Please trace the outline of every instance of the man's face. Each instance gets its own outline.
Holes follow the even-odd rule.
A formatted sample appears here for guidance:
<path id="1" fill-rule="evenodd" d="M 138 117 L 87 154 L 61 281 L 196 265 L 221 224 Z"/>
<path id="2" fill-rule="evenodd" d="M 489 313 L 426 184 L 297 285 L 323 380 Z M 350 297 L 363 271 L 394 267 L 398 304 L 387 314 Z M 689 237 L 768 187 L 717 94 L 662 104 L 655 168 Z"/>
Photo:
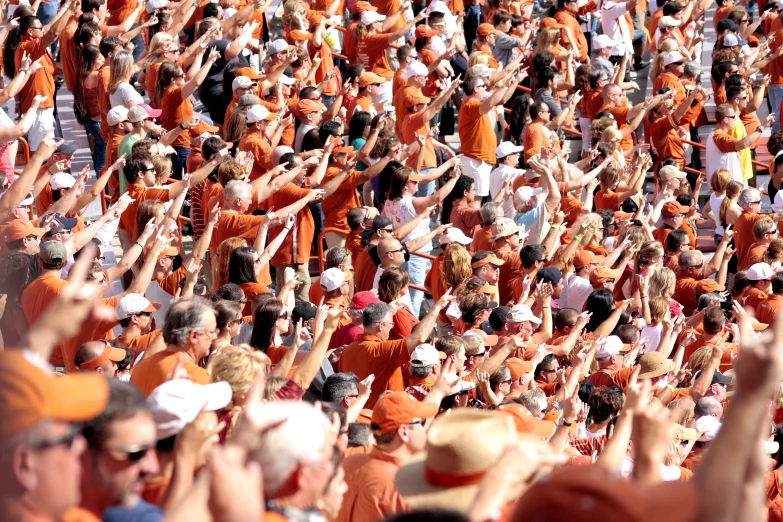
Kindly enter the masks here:
<path id="1" fill-rule="evenodd" d="M 347 408 L 354 404 L 358 396 L 358 389 L 356 385 L 353 385 L 349 393 L 344 396 L 342 404 L 344 408 Z"/>
<path id="2" fill-rule="evenodd" d="M 195 355 L 200 358 L 209 355 L 210 348 L 212 343 L 217 337 L 216 319 L 214 313 L 208 310 L 205 314 L 204 323 L 200 330 L 194 345 L 195 351 Z"/>
<path id="3" fill-rule="evenodd" d="M 726 397 L 726 386 L 721 383 L 717 383 L 710 386 L 706 395 L 715 398 L 719 402 L 723 402 Z"/>
<path id="4" fill-rule="evenodd" d="M 41 426 L 40 431 L 29 445 L 21 447 L 17 450 L 14 460 L 19 456 L 25 460 L 29 469 L 28 474 L 34 475 L 34 484 L 29 487 L 28 495 L 32 504 L 41 512 L 58 519 L 68 508 L 78 505 L 81 499 L 80 488 L 80 479 L 82 472 L 80 458 L 86 448 L 86 443 L 76 426 L 66 423 L 50 421 Z"/>
<path id="5" fill-rule="evenodd" d="M 392 237 L 393 233 L 393 227 L 394 226 L 390 225 L 388 226 L 377 230 L 377 234 L 380 240 L 381 239 L 382 240 L 389 237 Z"/>
<path id="6" fill-rule="evenodd" d="M 139 176 L 147 187 L 152 187 L 155 183 L 155 170 L 153 165 L 151 161 L 144 162 L 143 170 L 139 172 Z"/>
<path id="7" fill-rule="evenodd" d="M 471 371 L 479 365 L 485 360 L 486 356 L 486 349 L 482 346 L 482 351 L 475 355 L 466 355 L 465 365 L 464 367 L 465 371 Z"/>
<path id="8" fill-rule="evenodd" d="M 378 325 L 378 332 L 377 337 L 383 340 L 388 340 L 390 332 L 394 325 L 393 317 L 388 313 Z"/>
<path id="9" fill-rule="evenodd" d="M 748 104 L 748 96 L 747 92 L 744 92 L 732 101 L 735 103 L 735 109 L 737 108 L 741 111 L 745 109 Z"/>
<path id="10" fill-rule="evenodd" d="M 575 0 L 566 0 L 564 6 L 566 10 L 572 13 L 578 13 L 579 8 L 578 7 L 578 2 Z"/>
<path id="11" fill-rule="evenodd" d="M 557 371 L 559 368 L 559 364 L 556 359 L 551 361 L 547 367 L 542 370 L 540 376 L 543 381 L 547 383 L 552 383 L 557 381 Z"/>
<path id="12" fill-rule="evenodd" d="M 298 485 L 299 489 L 298 493 L 306 504 L 312 506 L 322 505 L 324 495 L 326 494 L 330 482 L 335 474 L 335 468 L 333 458 L 334 446 L 330 444 L 329 437 L 327 437 L 327 441 L 322 448 L 320 458 L 314 462 L 299 462 Z"/>
<path id="13" fill-rule="evenodd" d="M 72 156 L 70 155 L 58 152 L 55 152 L 51 157 L 49 161 L 50 164 L 54 164 L 58 162 L 64 162 L 64 170 L 68 170 L 71 168 Z"/>
<path id="14" fill-rule="evenodd" d="M 466 356 L 464 347 L 461 347 L 455 356 L 454 362 L 455 368 L 458 373 L 464 370 L 467 357 Z"/>
<path id="15" fill-rule="evenodd" d="M 43 25 L 41 21 L 36 18 L 28 29 L 26 34 L 32 38 L 39 39 L 43 37 Z"/>
<path id="16" fill-rule="evenodd" d="M 368 86 L 366 90 L 368 95 L 371 99 L 373 99 L 377 98 L 380 94 L 380 85 L 374 84 Z"/>
<path id="17" fill-rule="evenodd" d="M 159 466 L 155 450 L 156 436 L 156 426 L 149 412 L 139 412 L 130 418 L 113 421 L 109 431 L 109 436 L 101 448 L 92 448 L 85 455 L 85 462 L 83 484 L 87 488 L 99 491 L 113 505 L 133 506 L 139 501 L 145 486 L 146 478 L 158 472 Z"/>
<path id="18" fill-rule="evenodd" d="M 39 238 L 35 235 L 32 234 L 27 236 L 23 240 L 23 247 L 22 251 L 28 254 L 33 255 L 39 253 Z"/>
<path id="19" fill-rule="evenodd" d="M 415 454 L 422 452 L 426 448 L 427 430 L 426 421 L 423 419 L 414 419 L 411 423 L 407 424 L 407 428 L 406 432 L 407 438 L 406 445 L 411 452 Z"/>
<path id="20" fill-rule="evenodd" d="M 398 267 L 404 263 L 405 261 L 404 249 L 401 243 L 397 242 L 396 241 L 396 245 L 391 250 L 387 252 L 387 257 L 389 260 L 389 266 L 396 266 Z"/>
<path id="21" fill-rule="evenodd" d="M 552 299 L 557 299 L 561 297 L 564 289 L 564 280 L 562 277 L 561 280 L 555 285 L 552 286 L 553 290 Z"/>
<path id="22" fill-rule="evenodd" d="M 492 284 L 496 284 L 498 280 L 499 276 L 500 268 L 490 263 L 489 264 L 483 265 L 480 270 L 478 276 L 479 277 L 488 283 Z"/>
<path id="23" fill-rule="evenodd" d="M 143 334 L 150 333 L 152 324 L 151 312 L 141 312 L 135 315 L 132 319 L 142 331 Z"/>

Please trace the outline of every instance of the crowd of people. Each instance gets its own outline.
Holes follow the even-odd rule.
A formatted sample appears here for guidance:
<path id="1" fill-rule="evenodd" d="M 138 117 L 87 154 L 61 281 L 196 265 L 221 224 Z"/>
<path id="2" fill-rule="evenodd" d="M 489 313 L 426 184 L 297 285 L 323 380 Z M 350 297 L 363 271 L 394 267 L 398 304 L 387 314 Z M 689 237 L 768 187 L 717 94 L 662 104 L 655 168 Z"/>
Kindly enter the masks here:
<path id="1" fill-rule="evenodd" d="M 3 0 L 0 175 L 0 521 L 113 522 L 192 521 L 393 522 L 584 521 L 783 521 L 783 319 L 777 315 L 783 298 L 783 135 L 779 127 L 783 88 L 783 2 L 600 0 L 516 1 L 272 0 L 53 0 L 8 4 Z M 75 120 L 88 138 L 90 159 L 77 170 L 77 140 L 61 131 L 58 96 L 72 94 Z M 711 51 L 710 88 L 702 85 L 702 58 Z M 643 84 L 652 88 L 641 104 L 627 100 Z M 716 43 L 702 41 L 711 19 Z"/>

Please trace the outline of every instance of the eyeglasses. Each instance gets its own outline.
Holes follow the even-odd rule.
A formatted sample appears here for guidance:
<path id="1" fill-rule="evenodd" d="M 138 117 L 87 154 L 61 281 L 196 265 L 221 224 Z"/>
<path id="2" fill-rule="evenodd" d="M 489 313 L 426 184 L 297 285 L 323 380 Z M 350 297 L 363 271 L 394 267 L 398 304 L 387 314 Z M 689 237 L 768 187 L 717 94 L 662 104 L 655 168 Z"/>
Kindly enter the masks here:
<path id="1" fill-rule="evenodd" d="M 750 205 L 761 204 L 761 200 L 759 200 L 757 201 L 747 203 Z"/>
<path id="2" fill-rule="evenodd" d="M 80 429 L 73 425 L 66 434 L 54 439 L 35 442 L 28 445 L 31 448 L 41 450 L 48 449 L 60 446 L 64 446 L 68 449 L 70 449 L 75 439 L 80 433 Z"/>
<path id="3" fill-rule="evenodd" d="M 155 445 L 145 446 L 136 445 L 126 448 L 106 448 L 106 451 L 114 458 L 121 461 L 138 462 L 142 460 Z"/>
<path id="4" fill-rule="evenodd" d="M 382 231 L 388 233 L 393 233 L 393 228 L 391 229 L 379 229 L 379 231 Z"/>
<path id="5" fill-rule="evenodd" d="M 151 172 L 155 170 L 153 166 L 149 166 L 151 167 L 145 167 L 143 170 L 142 168 L 142 172 Z"/>
<path id="6" fill-rule="evenodd" d="M 615 278 L 608 278 L 606 281 L 606 283 L 615 283 Z"/>
<path id="7" fill-rule="evenodd" d="M 382 328 L 383 326 L 388 325 L 391 327 L 395 324 L 393 320 L 392 321 L 386 322 L 380 322 L 379 321 L 378 326 Z"/>
<path id="8" fill-rule="evenodd" d="M 134 315 L 138 316 L 151 317 L 152 313 L 153 312 L 149 312 L 143 311 L 135 314 Z"/>
<path id="9" fill-rule="evenodd" d="M 39 237 L 34 234 L 30 234 L 32 235 L 28 235 L 23 238 L 29 240 L 38 239 L 38 238 Z"/>
<path id="10" fill-rule="evenodd" d="M 467 355 L 467 357 L 468 359 L 480 357 L 484 357 L 486 355 L 486 351 L 481 353 L 472 355 Z"/>
<path id="11" fill-rule="evenodd" d="M 287 311 L 282 313 L 281 314 L 279 318 L 280 319 L 288 319 L 289 317 L 289 313 Z"/>
<path id="12" fill-rule="evenodd" d="M 701 261 L 703 262 L 697 265 L 690 265 L 689 268 L 699 268 L 699 269 L 703 267 L 704 263 L 705 262 Z"/>
<path id="13" fill-rule="evenodd" d="M 544 369 L 540 371 L 543 373 L 556 373 L 559 369 L 560 368 L 556 368 L 554 369 Z"/>
<path id="14" fill-rule="evenodd" d="M 547 261 L 547 259 L 545 258 L 541 259 L 537 259 L 536 262 L 541 263 L 546 263 Z"/>
<path id="15" fill-rule="evenodd" d="M 389 253 L 394 253 L 403 252 L 406 250 L 403 248 L 401 248 L 397 250 L 389 251 Z"/>

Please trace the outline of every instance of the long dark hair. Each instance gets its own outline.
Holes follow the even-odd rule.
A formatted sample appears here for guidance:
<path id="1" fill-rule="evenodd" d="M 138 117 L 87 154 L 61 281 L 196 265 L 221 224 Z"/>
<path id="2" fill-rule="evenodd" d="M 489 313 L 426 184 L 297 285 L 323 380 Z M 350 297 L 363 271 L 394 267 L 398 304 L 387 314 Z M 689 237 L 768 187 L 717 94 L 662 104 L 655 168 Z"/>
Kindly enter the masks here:
<path id="1" fill-rule="evenodd" d="M 156 95 L 159 102 L 163 100 L 163 94 L 168 87 L 172 85 L 173 79 L 178 75 L 180 68 L 178 64 L 174 62 L 167 61 L 162 63 L 158 73 L 158 83 L 156 86 Z"/>
<path id="2" fill-rule="evenodd" d="M 15 13 L 17 16 L 11 18 L 20 20 L 20 25 L 10 30 L 3 45 L 3 66 L 5 74 L 12 79 L 16 76 L 16 72 L 15 57 L 17 49 L 21 41 L 22 31 L 22 21 L 34 15 L 35 13 L 30 6 L 19 6 Z M 29 19 L 25 25 L 25 32 L 29 27 Z"/>
<path id="3" fill-rule="evenodd" d="M 516 144 L 521 144 L 525 125 L 528 120 L 528 109 L 532 102 L 532 99 L 529 94 L 523 94 L 515 98 L 514 103 L 513 103 L 509 120 L 509 131 L 510 137 Z"/>
<path id="4" fill-rule="evenodd" d="M 369 112 L 361 111 L 353 115 L 350 123 L 348 144 L 352 145 L 356 139 L 363 138 L 364 132 L 366 128 L 371 122 L 373 118 Z"/>
<path id="5" fill-rule="evenodd" d="M 267 300 L 260 304 L 256 310 L 254 317 L 254 325 L 249 345 L 257 350 L 267 353 L 270 346 L 274 345 L 274 331 L 276 322 L 282 315 L 284 308 L 283 302 L 278 299 L 275 298 Z"/>
<path id="6" fill-rule="evenodd" d="M 442 224 L 446 224 L 451 223 L 450 216 L 454 202 L 465 197 L 465 193 L 470 191 L 471 188 L 475 183 L 474 179 L 469 176 L 460 176 L 457 180 L 451 192 L 444 198 L 441 216 L 440 217 Z"/>
<path id="7" fill-rule="evenodd" d="M 615 302 L 612 292 L 607 289 L 600 289 L 591 293 L 586 300 L 585 310 L 589 310 L 592 314 L 585 328 L 586 332 L 593 332 L 610 316 L 613 310 Z"/>
<path id="8" fill-rule="evenodd" d="M 386 199 L 389 201 L 393 201 L 402 197 L 406 186 L 409 180 L 410 175 L 414 171 L 409 167 L 400 167 L 393 171 L 390 180 L 389 188 L 386 193 Z"/>
<path id="9" fill-rule="evenodd" d="M 244 283 L 252 282 L 256 282 L 255 264 L 256 254 L 255 250 L 251 247 L 239 247 L 232 252 L 229 262 L 228 272 L 229 278 L 229 282 L 240 285 Z"/>
<path id="10" fill-rule="evenodd" d="M 74 91 L 74 111 L 77 121 L 84 126 L 89 119 L 89 109 L 85 93 L 84 81 L 92 71 L 95 64 L 100 56 L 102 56 L 98 47 L 93 45 L 88 45 L 81 49 L 78 59 L 78 77 Z"/>
<path id="11" fill-rule="evenodd" d="M 22 293 L 29 283 L 40 274 L 40 266 L 35 257 L 23 252 L 11 252 L 4 255 L 0 256 L 0 294 L 7 294 L 9 303 L 21 304 L 20 299 Z"/>

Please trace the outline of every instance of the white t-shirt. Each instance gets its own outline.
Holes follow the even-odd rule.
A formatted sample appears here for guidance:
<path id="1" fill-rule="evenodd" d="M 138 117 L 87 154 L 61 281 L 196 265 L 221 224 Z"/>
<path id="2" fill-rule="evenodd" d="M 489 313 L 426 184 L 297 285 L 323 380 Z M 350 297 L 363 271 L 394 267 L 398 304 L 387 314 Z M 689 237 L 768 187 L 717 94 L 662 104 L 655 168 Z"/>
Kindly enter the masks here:
<path id="1" fill-rule="evenodd" d="M 131 101 L 135 101 L 139 104 L 144 103 L 144 99 L 129 82 L 122 82 L 117 88 L 114 93 L 110 95 L 110 100 L 112 107 L 123 105 L 124 106 Z"/>
<path id="2" fill-rule="evenodd" d="M 711 192 L 709 201 L 711 210 L 713 214 L 715 223 L 715 234 L 723 236 L 724 232 L 724 228 L 720 222 L 720 210 L 722 203 L 725 198 L 725 195 L 721 196 L 716 195 L 714 192 Z"/>
<path id="3" fill-rule="evenodd" d="M 662 324 L 655 326 L 648 326 L 644 327 L 641 331 L 641 340 L 646 340 L 647 342 L 645 353 L 650 352 L 656 351 L 659 345 L 662 331 Z"/>
<path id="4" fill-rule="evenodd" d="M 415 219 L 418 215 L 413 205 L 413 196 L 404 196 L 401 198 L 393 201 L 387 200 L 384 205 L 382 215 L 391 219 L 394 229 L 395 229 Z M 429 219 L 424 219 L 401 241 L 404 243 L 422 237 L 430 232 Z M 433 245 L 429 242 L 417 251 L 421 253 L 430 253 Z"/>
<path id="5" fill-rule="evenodd" d="M 158 282 L 153 280 L 148 287 L 144 295 L 151 302 L 161 304 L 161 308 L 158 310 L 152 313 L 152 315 L 158 328 L 162 327 L 164 323 L 165 314 L 173 302 L 174 297 L 159 286 Z"/>
<path id="6" fill-rule="evenodd" d="M 512 182 L 521 176 L 524 176 L 526 171 L 522 169 L 513 168 L 509 166 L 501 164 L 500 166 L 492 171 L 490 175 L 490 196 L 493 200 L 503 187 L 506 180 L 510 178 Z M 502 206 L 506 218 L 512 219 L 516 216 L 516 212 L 513 201 L 513 197 L 503 199 Z"/>
<path id="7" fill-rule="evenodd" d="M 593 291 L 593 288 L 589 281 L 571 272 L 566 278 L 562 295 L 557 301 L 560 308 L 572 308 L 581 312 L 586 300 Z"/>

